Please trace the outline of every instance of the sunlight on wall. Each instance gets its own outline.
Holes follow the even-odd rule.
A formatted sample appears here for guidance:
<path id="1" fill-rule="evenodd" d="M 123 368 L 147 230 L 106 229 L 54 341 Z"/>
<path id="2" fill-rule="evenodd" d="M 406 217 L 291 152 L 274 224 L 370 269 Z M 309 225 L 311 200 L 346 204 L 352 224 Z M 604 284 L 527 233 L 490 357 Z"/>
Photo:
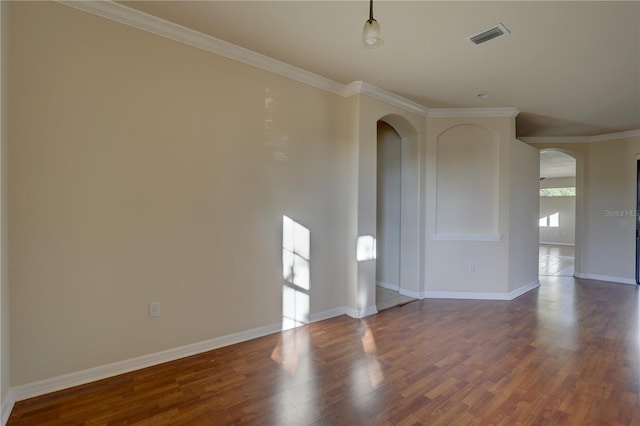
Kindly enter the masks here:
<path id="1" fill-rule="evenodd" d="M 264 145 L 271 150 L 272 154 L 275 159 L 283 162 L 288 160 L 288 153 L 287 155 L 289 135 L 279 124 L 278 115 L 279 99 L 282 96 L 280 92 L 266 87 L 265 92 L 265 98 L 264 107 L 265 111 L 264 126 Z"/>
<path id="2" fill-rule="evenodd" d="M 539 227 L 559 227 L 559 220 L 560 216 L 559 211 L 548 216 L 543 217 L 539 219 Z"/>
<path id="3" fill-rule="evenodd" d="M 359 236 L 357 242 L 357 261 L 363 261 L 372 260 L 376 259 L 376 240 L 374 236 L 370 235 L 366 235 L 362 236 Z"/>
<path id="4" fill-rule="evenodd" d="M 283 216 L 282 253 L 283 276 L 284 282 L 282 296 L 283 300 L 282 315 L 282 329 L 285 330 L 309 323 L 310 291 L 310 230 L 286 216 Z"/>

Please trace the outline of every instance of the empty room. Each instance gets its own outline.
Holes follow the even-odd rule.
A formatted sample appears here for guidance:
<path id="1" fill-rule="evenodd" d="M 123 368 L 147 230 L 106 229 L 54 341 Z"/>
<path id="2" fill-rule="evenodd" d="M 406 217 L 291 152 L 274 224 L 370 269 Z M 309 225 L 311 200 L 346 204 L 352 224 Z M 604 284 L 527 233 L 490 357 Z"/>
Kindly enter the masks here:
<path id="1" fill-rule="evenodd" d="M 640 23 L 639 1 L 46 1 L 30 2 L 0 1 L 0 417 L 2 425 L 438 425 L 640 425 Z"/>

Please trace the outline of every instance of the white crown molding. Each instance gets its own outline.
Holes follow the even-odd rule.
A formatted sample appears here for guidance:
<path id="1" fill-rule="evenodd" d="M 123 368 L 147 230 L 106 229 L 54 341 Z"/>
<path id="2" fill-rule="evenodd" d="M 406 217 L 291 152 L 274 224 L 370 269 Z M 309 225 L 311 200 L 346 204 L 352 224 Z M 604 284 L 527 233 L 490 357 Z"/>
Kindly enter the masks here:
<path id="1" fill-rule="evenodd" d="M 428 117 L 439 118 L 462 117 L 515 117 L 520 113 L 519 109 L 512 107 L 492 107 L 488 108 L 434 108 L 428 110 Z"/>
<path id="2" fill-rule="evenodd" d="M 275 59 L 219 39 L 109 0 L 91 1 L 57 0 L 59 3 L 114 21 L 237 61 L 250 65 L 335 94 L 347 97 L 357 94 L 362 94 L 398 107 L 402 109 L 422 116 L 437 117 L 516 117 L 520 111 L 515 108 L 470 108 L 430 109 L 418 103 L 373 85 L 361 81 L 357 81 L 346 85 Z"/>
<path id="3" fill-rule="evenodd" d="M 109 0 L 90 1 L 56 0 L 61 4 L 160 36 L 271 72 L 278 75 L 339 95 L 347 97 L 357 94 L 363 94 L 406 110 L 424 116 L 437 118 L 452 117 L 515 117 L 521 112 L 516 108 L 511 107 L 497 108 L 444 108 L 430 109 L 418 103 L 373 85 L 361 81 L 357 81 L 346 85 L 275 59 L 219 39 Z M 519 138 L 526 143 L 564 143 L 593 142 L 640 136 L 640 129 L 616 134 L 586 137 L 544 138 Z"/>
<path id="4" fill-rule="evenodd" d="M 426 116 L 430 110 L 426 107 L 396 94 L 362 81 L 355 81 L 345 86 L 343 93 L 343 95 L 347 97 L 356 94 L 362 94 L 398 107 L 407 111 L 415 113 L 422 116 Z"/>
<path id="5" fill-rule="evenodd" d="M 519 137 L 518 140 L 527 143 L 561 143 L 565 144 L 576 143 L 584 143 L 588 142 L 589 137 L 571 136 L 565 136 L 563 137 Z"/>
<path id="6" fill-rule="evenodd" d="M 539 144 L 548 143 L 589 143 L 609 141 L 635 137 L 640 137 L 640 129 L 628 131 L 591 136 L 582 136 L 542 137 L 520 137 L 518 139 L 526 143 L 541 143 Z"/>
<path id="7" fill-rule="evenodd" d="M 633 130 L 629 131 L 593 136 L 589 137 L 589 142 L 599 142 L 629 138 L 636 137 L 640 137 L 640 129 L 636 129 L 638 130 Z"/>
<path id="8" fill-rule="evenodd" d="M 324 77 L 283 62 L 202 33 L 108 0 L 96 1 L 85 1 L 57 0 L 62 4 L 145 31 L 228 58 L 283 76 L 338 95 L 343 95 L 345 89 L 344 85 Z"/>

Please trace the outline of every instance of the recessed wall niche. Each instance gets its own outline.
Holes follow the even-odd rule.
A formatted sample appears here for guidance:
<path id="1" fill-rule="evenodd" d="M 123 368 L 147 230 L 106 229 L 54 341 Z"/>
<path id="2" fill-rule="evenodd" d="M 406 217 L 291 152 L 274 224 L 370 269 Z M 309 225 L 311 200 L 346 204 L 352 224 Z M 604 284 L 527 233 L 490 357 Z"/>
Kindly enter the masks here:
<path id="1" fill-rule="evenodd" d="M 462 124 L 449 128 L 437 137 L 436 235 L 485 236 L 494 236 L 498 234 L 498 152 L 499 138 L 496 133 L 484 127 L 470 124 Z"/>

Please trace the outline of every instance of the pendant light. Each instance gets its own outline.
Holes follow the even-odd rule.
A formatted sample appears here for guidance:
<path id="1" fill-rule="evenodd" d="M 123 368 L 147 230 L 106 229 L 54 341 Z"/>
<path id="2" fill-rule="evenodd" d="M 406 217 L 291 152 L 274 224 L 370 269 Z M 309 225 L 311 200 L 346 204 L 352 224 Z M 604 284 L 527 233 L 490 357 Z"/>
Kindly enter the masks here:
<path id="1" fill-rule="evenodd" d="M 378 48 L 383 45 L 383 40 L 381 37 L 381 29 L 379 23 L 374 19 L 373 14 L 373 0 L 370 0 L 370 8 L 369 19 L 365 22 L 363 30 L 362 43 L 362 47 L 368 49 L 373 49 Z"/>

